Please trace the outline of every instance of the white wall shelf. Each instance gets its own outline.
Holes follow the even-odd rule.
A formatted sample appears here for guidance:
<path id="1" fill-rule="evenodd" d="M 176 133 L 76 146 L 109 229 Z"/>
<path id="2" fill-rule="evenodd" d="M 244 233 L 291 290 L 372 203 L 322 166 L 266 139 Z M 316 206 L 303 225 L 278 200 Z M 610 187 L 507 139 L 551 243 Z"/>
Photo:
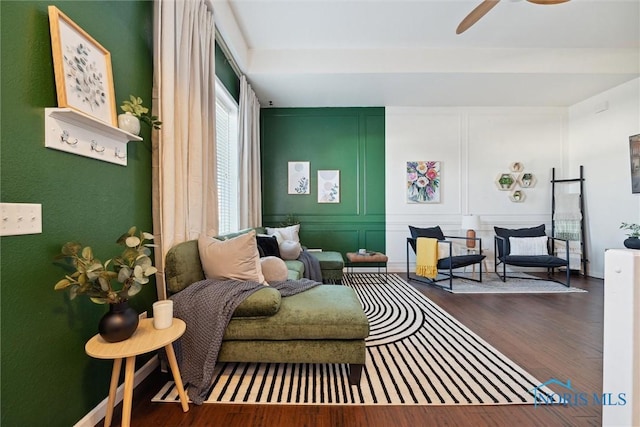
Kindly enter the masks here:
<path id="1" fill-rule="evenodd" d="M 45 108 L 45 147 L 79 155 L 124 166 L 127 166 L 127 142 L 132 141 L 142 141 L 141 137 L 129 133 L 109 124 L 69 108 Z"/>

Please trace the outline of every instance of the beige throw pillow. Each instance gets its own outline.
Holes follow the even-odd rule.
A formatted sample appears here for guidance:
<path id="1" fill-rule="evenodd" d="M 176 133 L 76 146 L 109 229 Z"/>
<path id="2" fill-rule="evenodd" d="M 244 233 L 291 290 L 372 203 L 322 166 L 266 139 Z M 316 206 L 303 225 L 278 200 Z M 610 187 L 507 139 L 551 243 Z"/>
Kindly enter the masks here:
<path id="1" fill-rule="evenodd" d="M 277 281 L 283 281 L 287 280 L 288 276 L 288 271 L 286 263 L 281 259 L 277 257 L 273 256 L 268 256 L 266 257 L 260 258 L 261 266 L 262 271 L 265 279 L 269 283 Z"/>
<path id="2" fill-rule="evenodd" d="M 206 278 L 220 280 L 230 279 L 244 281 L 251 281 L 265 284 L 265 279 L 262 273 L 256 239 L 256 234 L 253 230 L 247 233 L 224 241 L 205 236 L 200 236 L 198 240 L 198 246 L 201 261 Z"/>

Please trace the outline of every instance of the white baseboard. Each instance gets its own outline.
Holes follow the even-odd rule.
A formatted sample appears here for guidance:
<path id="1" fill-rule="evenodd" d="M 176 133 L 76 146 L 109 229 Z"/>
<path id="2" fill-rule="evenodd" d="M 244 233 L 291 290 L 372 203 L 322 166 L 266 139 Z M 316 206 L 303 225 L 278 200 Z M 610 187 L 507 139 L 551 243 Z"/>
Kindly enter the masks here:
<path id="1" fill-rule="evenodd" d="M 88 413 L 73 426 L 75 427 L 93 427 L 101 421 L 105 417 L 107 408 L 108 396 L 95 407 L 95 408 Z M 157 355 L 153 357 L 134 374 L 134 389 L 148 376 L 152 373 L 155 368 L 159 365 L 159 359 Z M 116 399 L 114 405 L 118 404 L 123 400 L 124 388 L 124 384 L 122 384 L 117 388 Z"/>

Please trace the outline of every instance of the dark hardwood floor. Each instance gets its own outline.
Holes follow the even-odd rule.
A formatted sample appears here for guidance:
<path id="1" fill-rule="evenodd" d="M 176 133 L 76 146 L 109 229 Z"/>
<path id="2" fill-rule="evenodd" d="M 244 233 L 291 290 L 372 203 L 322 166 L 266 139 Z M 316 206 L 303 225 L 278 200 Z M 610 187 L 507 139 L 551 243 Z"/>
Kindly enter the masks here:
<path id="1" fill-rule="evenodd" d="M 563 382 L 570 379 L 574 390 L 590 394 L 602 392 L 603 280 L 573 276 L 572 286 L 588 289 L 588 293 L 508 295 L 455 295 L 427 285 L 412 283 L 417 289 L 538 379 L 544 382 L 553 377 Z M 222 426 L 226 427 L 265 426 L 369 426 L 601 426 L 601 407 L 595 405 L 573 406 L 548 406 L 518 405 L 484 406 L 299 406 L 208 404 L 200 406 L 191 405 L 189 412 L 183 413 L 179 404 L 166 404 L 151 403 L 150 399 L 169 377 L 157 371 L 148 377 L 134 392 L 134 402 L 131 422 L 133 426 Z M 121 408 L 120 404 L 115 411 L 113 425 L 120 425 Z"/>

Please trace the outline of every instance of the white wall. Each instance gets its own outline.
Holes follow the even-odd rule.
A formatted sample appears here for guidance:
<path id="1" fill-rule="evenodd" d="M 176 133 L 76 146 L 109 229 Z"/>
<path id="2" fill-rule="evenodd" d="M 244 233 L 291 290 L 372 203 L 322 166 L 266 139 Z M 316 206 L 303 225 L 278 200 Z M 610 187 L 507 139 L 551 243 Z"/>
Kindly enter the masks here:
<path id="1" fill-rule="evenodd" d="M 578 178 L 580 164 L 585 168 L 585 217 L 587 224 L 586 248 L 589 261 L 588 275 L 600 278 L 604 277 L 604 251 L 608 248 L 620 248 L 625 237 L 624 231 L 618 228 L 622 221 L 640 223 L 640 195 L 631 193 L 628 136 L 640 133 L 640 79 L 636 79 L 567 108 L 480 108 L 446 107 L 440 108 L 386 107 L 386 246 L 390 271 L 404 271 L 406 263 L 406 239 L 409 235 L 407 225 L 424 226 L 440 225 L 446 234 L 463 235 L 460 229 L 461 215 L 471 213 L 481 215 L 482 223 L 479 234 L 492 272 L 494 225 L 509 227 L 528 227 L 545 223 L 549 232 L 551 225 L 551 169 L 556 167 L 556 178 Z M 412 160 L 437 160 L 442 162 L 442 202 L 435 204 L 410 204 L 406 202 L 406 162 Z M 523 162 L 526 171 L 534 173 L 537 178 L 536 187 L 525 190 L 526 200 L 521 203 L 511 202 L 507 193 L 497 189 L 494 182 L 499 173 L 508 172 L 510 163 L 515 161 Z"/>
<path id="2" fill-rule="evenodd" d="M 629 143 L 629 136 L 640 133 L 640 79 L 636 79 L 569 107 L 569 168 L 574 172 L 579 165 L 584 165 L 586 178 L 585 183 L 585 197 L 587 226 L 587 248 L 590 261 L 589 276 L 604 278 L 604 251 L 609 248 L 622 248 L 622 242 L 626 237 L 624 231 L 619 229 L 620 222 L 640 223 L 640 194 L 631 194 Z"/>
<path id="3" fill-rule="evenodd" d="M 551 225 L 551 170 L 554 166 L 560 174 L 567 155 L 567 110 L 562 108 L 434 108 L 386 107 L 386 248 L 389 259 L 389 268 L 395 271 L 404 271 L 406 263 L 406 239 L 409 235 L 408 225 L 423 226 L 440 225 L 447 235 L 463 235 L 460 229 L 461 215 L 468 213 L 481 215 L 481 229 L 478 236 L 483 238 L 483 248 L 489 262 L 488 267 L 493 272 L 493 225 L 508 227 L 528 227 L 545 223 L 549 230 Z M 436 160 L 442 162 L 442 202 L 435 204 L 410 204 L 406 202 L 406 162 L 411 160 Z M 526 199 L 521 204 L 510 201 L 508 192 L 498 190 L 494 182 L 498 174 L 509 171 L 510 163 L 523 162 L 525 171 L 533 173 L 538 177 L 536 187 L 525 189 Z"/>

